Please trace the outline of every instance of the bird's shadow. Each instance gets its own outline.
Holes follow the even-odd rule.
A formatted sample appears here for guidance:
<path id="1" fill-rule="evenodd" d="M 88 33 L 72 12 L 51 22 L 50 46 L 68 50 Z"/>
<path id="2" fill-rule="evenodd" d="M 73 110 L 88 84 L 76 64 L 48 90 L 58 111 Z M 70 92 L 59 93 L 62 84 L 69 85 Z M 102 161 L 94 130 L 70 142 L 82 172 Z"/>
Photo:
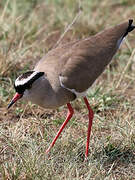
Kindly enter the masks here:
<path id="1" fill-rule="evenodd" d="M 111 164 L 114 164 L 113 169 L 116 168 L 121 165 L 124 166 L 128 166 L 128 164 L 133 163 L 131 164 L 135 164 L 135 155 L 133 151 L 134 150 L 128 149 L 121 149 L 120 147 L 116 147 L 111 144 L 108 144 L 104 149 L 103 147 L 102 151 L 98 152 L 95 151 L 94 155 L 94 159 L 95 159 L 99 160 L 101 164 L 102 164 L 104 168 L 111 168 L 109 167 L 113 165 Z"/>
<path id="2" fill-rule="evenodd" d="M 96 150 L 92 153 L 93 152 L 89 152 L 93 154 L 88 158 L 88 163 L 94 161 L 100 162 L 98 163 L 107 170 L 111 167 L 113 166 L 112 170 L 113 169 L 116 169 L 117 167 L 122 166 L 127 167 L 130 163 L 134 165 L 135 165 L 135 151 L 132 149 L 123 149 L 119 146 L 116 146 L 112 144 L 108 144 L 108 145 L 104 147 L 99 151 L 100 150 Z M 77 153 L 79 153 L 79 161 L 84 161 L 84 153 L 80 153 L 83 151 Z"/>

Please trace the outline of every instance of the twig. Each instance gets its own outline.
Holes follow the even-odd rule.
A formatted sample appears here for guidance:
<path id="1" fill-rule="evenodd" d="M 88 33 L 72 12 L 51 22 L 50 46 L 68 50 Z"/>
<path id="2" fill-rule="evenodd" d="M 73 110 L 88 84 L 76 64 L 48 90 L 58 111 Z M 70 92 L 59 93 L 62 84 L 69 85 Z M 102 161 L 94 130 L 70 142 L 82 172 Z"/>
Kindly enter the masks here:
<path id="1" fill-rule="evenodd" d="M 65 35 L 70 29 L 76 21 L 80 15 L 82 11 L 80 7 L 79 11 L 71 23 L 72 24 L 69 24 L 66 28 L 64 32 L 60 37 L 56 43 L 53 47 L 53 48 L 51 49 L 56 48 L 57 45 L 58 47 L 58 45 L 64 37 Z"/>
<path id="2" fill-rule="evenodd" d="M 5 4 L 5 6 L 3 10 L 2 14 L 0 18 L 0 21 L 3 22 L 3 17 L 4 19 L 5 13 L 6 11 L 10 0 L 7 0 Z"/>
<path id="3" fill-rule="evenodd" d="M 123 78 L 125 73 L 132 61 L 133 57 L 135 53 L 135 49 L 133 50 L 128 62 L 127 63 L 122 73 L 121 74 L 120 78 L 116 86 L 116 88 L 118 88 Z"/>

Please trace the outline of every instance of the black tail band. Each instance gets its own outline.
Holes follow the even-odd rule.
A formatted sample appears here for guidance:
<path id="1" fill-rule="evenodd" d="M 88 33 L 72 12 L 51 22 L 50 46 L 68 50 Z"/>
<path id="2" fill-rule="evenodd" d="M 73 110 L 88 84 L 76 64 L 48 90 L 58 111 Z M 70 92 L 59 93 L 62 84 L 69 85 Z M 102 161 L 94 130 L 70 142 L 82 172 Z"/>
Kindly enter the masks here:
<path id="1" fill-rule="evenodd" d="M 129 25 L 126 32 L 123 37 L 127 36 L 128 32 L 131 32 L 135 27 L 133 24 L 132 26 L 133 20 L 134 19 L 129 19 Z"/>

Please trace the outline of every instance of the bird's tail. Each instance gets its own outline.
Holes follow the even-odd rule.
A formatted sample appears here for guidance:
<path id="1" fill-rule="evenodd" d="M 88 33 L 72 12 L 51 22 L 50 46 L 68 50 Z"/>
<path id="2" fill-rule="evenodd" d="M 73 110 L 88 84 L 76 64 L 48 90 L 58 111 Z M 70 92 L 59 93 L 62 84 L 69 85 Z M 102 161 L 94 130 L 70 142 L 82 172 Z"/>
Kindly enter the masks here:
<path id="1" fill-rule="evenodd" d="M 126 32 L 123 37 L 127 36 L 129 32 L 131 32 L 135 27 L 133 24 L 132 26 L 133 20 L 134 19 L 129 19 L 129 24 Z"/>

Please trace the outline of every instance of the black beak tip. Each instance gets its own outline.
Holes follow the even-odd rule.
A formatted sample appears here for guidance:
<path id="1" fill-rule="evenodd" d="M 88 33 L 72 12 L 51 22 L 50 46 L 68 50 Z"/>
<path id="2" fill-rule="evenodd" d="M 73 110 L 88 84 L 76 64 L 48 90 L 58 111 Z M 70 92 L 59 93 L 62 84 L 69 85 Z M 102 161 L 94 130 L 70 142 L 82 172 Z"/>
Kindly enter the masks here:
<path id="1" fill-rule="evenodd" d="M 14 103 L 13 99 L 9 104 L 7 108 L 8 110 Z"/>
<path id="2" fill-rule="evenodd" d="M 22 94 L 16 93 L 13 98 L 9 104 L 7 108 L 8 109 L 19 99 L 24 95 Z"/>

